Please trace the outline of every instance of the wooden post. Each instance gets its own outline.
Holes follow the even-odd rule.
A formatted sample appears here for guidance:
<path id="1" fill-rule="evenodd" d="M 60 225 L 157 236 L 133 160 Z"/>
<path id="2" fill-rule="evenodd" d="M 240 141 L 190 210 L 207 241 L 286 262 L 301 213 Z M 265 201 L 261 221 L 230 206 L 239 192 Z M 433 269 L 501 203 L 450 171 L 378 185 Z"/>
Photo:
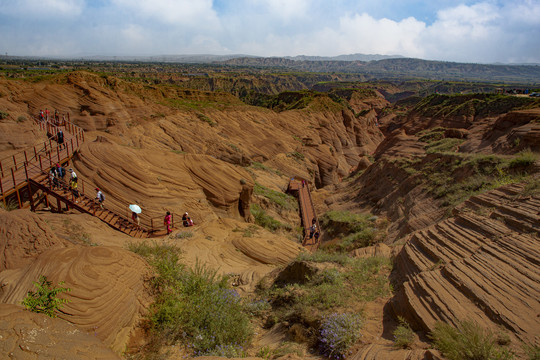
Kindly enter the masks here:
<path id="1" fill-rule="evenodd" d="M 20 209 L 22 208 L 22 204 L 21 197 L 19 191 L 19 189 L 16 190 L 16 191 L 18 203 L 18 208 Z"/>
<path id="2" fill-rule="evenodd" d="M 79 134 L 77 134 L 76 139 L 77 147 L 79 147 Z"/>
<path id="3" fill-rule="evenodd" d="M 39 160 L 40 170 L 43 171 L 42 161 L 41 154 L 39 156 Z"/>
<path id="4" fill-rule="evenodd" d="M 71 143 L 71 151 L 73 154 L 74 150 L 75 152 L 73 142 L 73 138 L 70 139 Z"/>
<path id="5" fill-rule="evenodd" d="M 27 182 L 29 179 L 27 165 L 27 164 L 26 162 L 24 166 L 26 178 Z"/>
<path id="6" fill-rule="evenodd" d="M 13 187 L 15 188 L 16 186 L 16 182 L 13 168 L 11 168 L 11 171 L 13 183 Z"/>
<path id="7" fill-rule="evenodd" d="M 5 201 L 5 197 L 3 196 L 4 190 L 3 192 L 2 177 L 0 177 L 0 195 L 1 193 Z"/>
<path id="8" fill-rule="evenodd" d="M 15 155 L 13 155 L 13 160 L 15 168 L 17 168 L 17 164 Z"/>
<path id="9" fill-rule="evenodd" d="M 58 212 L 62 213 L 63 211 L 61 203 L 60 198 L 57 198 L 57 208 Z"/>
<path id="10" fill-rule="evenodd" d="M 60 163 L 60 147 L 58 144 L 57 149 L 57 153 L 58 163 Z"/>
<path id="11" fill-rule="evenodd" d="M 31 211 L 35 212 L 35 207 L 34 203 L 32 190 L 30 182 L 27 183 L 29 195 L 29 199 Z"/>
<path id="12" fill-rule="evenodd" d="M 35 145 L 34 147 L 34 153 L 36 160 L 37 158 L 37 151 Z"/>
<path id="13" fill-rule="evenodd" d="M 2 163 L 0 160 L 0 169 L 1 177 L 5 176 L 4 175 L 3 170 Z"/>

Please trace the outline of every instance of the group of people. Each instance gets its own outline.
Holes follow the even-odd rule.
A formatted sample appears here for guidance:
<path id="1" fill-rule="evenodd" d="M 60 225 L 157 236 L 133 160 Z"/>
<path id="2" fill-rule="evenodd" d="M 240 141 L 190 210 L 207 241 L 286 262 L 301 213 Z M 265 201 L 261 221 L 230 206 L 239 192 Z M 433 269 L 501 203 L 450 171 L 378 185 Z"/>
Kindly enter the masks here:
<path id="1" fill-rule="evenodd" d="M 54 113 L 52 117 L 50 111 L 47 107 L 44 112 L 41 108 L 39 114 L 39 120 L 42 121 L 50 121 L 54 123 L 56 125 L 60 125 L 65 124 L 66 120 L 66 116 L 64 113 L 62 116 L 62 121 L 60 121 L 60 114 L 55 108 Z"/>
<path id="2" fill-rule="evenodd" d="M 51 189 L 56 190 L 56 189 L 60 190 L 69 186 L 74 199 L 77 204 L 79 199 L 78 183 L 78 179 L 77 175 L 71 167 L 68 171 L 70 173 L 69 180 L 68 184 L 65 179 L 66 175 L 66 171 L 64 167 L 59 163 L 55 164 L 57 165 L 51 167 L 49 171 L 49 182 Z"/>
<path id="3" fill-rule="evenodd" d="M 172 216 L 171 214 L 168 210 L 164 219 L 164 224 L 166 227 L 167 234 L 173 233 L 172 232 Z M 187 227 L 194 226 L 194 222 L 193 221 L 190 217 L 188 213 L 189 212 L 185 212 L 182 217 L 182 223 L 184 227 Z"/>

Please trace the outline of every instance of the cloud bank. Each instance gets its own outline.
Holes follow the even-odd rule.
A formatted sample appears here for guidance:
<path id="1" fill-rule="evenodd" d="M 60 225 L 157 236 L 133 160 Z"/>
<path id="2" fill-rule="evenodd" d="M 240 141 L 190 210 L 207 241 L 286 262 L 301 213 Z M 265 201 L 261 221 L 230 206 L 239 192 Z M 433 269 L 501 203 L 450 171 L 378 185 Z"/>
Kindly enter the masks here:
<path id="1" fill-rule="evenodd" d="M 464 0 L 459 3 L 449 0 L 404 0 L 397 3 L 391 0 L 368 1 L 360 0 L 336 0 L 332 2 L 320 0 L 92 0 L 0 0 L 0 53 L 13 55 L 52 56 L 111 55 L 240 54 L 263 56 L 309 55 L 332 56 L 351 53 L 398 55 L 436 60 L 489 63 L 498 62 L 511 63 L 540 62 L 540 0 L 486 0 L 482 1 Z"/>

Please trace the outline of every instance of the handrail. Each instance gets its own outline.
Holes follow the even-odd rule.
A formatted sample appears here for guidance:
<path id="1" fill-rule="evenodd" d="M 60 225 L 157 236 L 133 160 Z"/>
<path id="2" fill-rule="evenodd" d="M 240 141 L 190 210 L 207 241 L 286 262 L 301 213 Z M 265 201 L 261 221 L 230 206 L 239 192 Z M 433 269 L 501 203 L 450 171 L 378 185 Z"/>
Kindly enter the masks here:
<path id="1" fill-rule="evenodd" d="M 33 152 L 27 153 L 27 150 L 21 151 L 0 160 L 0 178 L 7 176 L 11 170 L 16 171 L 22 169 L 25 163 L 33 160 L 37 160 L 39 154 L 52 150 L 53 148 L 52 142 L 56 136 L 60 127 L 63 126 L 67 132 L 75 136 L 75 140 L 78 148 L 79 144 L 79 140 L 84 141 L 84 132 L 82 128 L 72 123 L 71 121 L 63 120 L 62 125 L 58 124 L 54 124 L 46 120 L 42 121 L 37 118 L 39 117 L 33 117 L 33 122 L 39 125 L 41 130 L 47 131 L 48 134 L 53 134 L 47 138 L 42 148 L 38 150 L 35 145 L 33 148 Z M 6 166 L 6 161 L 10 160 L 13 161 L 12 165 Z"/>

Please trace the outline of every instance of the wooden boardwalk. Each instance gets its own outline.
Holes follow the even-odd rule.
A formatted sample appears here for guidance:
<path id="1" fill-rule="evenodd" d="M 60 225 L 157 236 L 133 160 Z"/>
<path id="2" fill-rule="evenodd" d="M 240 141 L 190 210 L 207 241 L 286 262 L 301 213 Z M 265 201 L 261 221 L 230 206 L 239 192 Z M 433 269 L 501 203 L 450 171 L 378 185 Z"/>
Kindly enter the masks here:
<path id="1" fill-rule="evenodd" d="M 84 140 L 84 131 L 79 127 L 68 121 L 63 121 L 60 125 L 45 121 L 34 120 L 39 126 L 42 131 L 46 131 L 48 139 L 39 147 L 34 147 L 0 160 L 0 200 L 5 207 L 14 206 L 21 208 L 29 206 L 33 212 L 39 204 L 44 203 L 48 207 L 60 212 L 70 209 L 75 209 L 92 215 L 116 229 L 131 236 L 140 238 L 165 233 L 162 219 L 141 219 L 140 225 L 136 224 L 130 219 L 110 209 L 102 208 L 94 202 L 94 196 L 89 196 L 85 191 L 85 181 L 78 177 L 78 198 L 70 188 L 67 182 L 59 179 L 57 184 L 51 184 L 48 174 L 51 168 L 57 164 L 64 166 L 70 162 Z M 54 140 L 59 130 L 64 132 L 64 144 L 60 145 Z M 95 187 L 88 184 L 87 189 L 92 189 Z M 69 172 L 65 177 L 69 179 Z M 173 218 L 173 228 L 174 226 L 174 213 Z"/>
<path id="2" fill-rule="evenodd" d="M 317 250 L 320 244 L 321 238 L 316 236 L 310 237 L 310 231 L 309 231 L 314 219 L 317 228 L 317 232 L 321 235 L 321 230 L 312 200 L 311 195 L 307 181 L 292 178 L 289 184 L 288 191 L 298 197 L 298 199 L 302 224 L 304 229 L 304 237 L 302 245 L 311 251 Z"/>

